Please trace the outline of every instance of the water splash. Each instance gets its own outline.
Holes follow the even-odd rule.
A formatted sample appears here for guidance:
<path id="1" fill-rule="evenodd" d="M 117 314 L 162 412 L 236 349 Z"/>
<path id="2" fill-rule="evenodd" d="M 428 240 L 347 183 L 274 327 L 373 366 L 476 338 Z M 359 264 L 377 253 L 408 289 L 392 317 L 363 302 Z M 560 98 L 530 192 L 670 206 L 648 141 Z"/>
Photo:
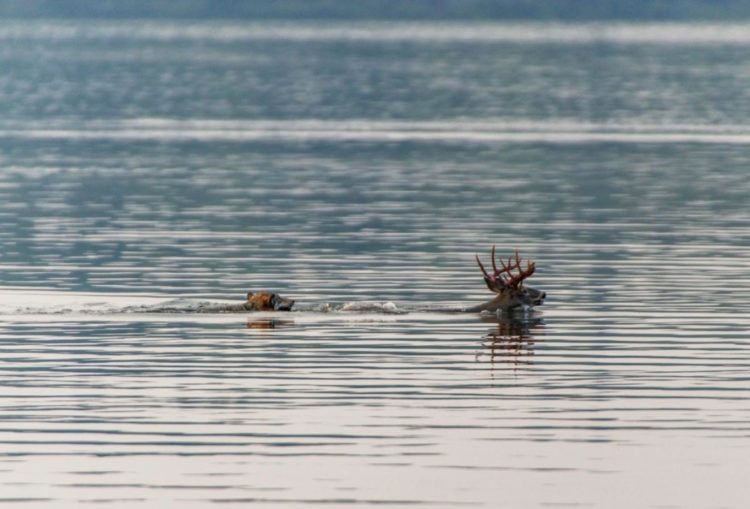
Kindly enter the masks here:
<path id="1" fill-rule="evenodd" d="M 83 302 L 60 295 L 62 303 L 16 304 L 12 298 L 0 302 L 0 315 L 102 315 L 135 314 L 246 314 L 250 313 L 237 301 L 230 302 L 226 301 L 180 298 L 131 304 L 122 303 L 122 298 L 110 297 L 103 301 Z M 390 301 L 353 301 L 340 303 L 328 302 L 296 306 L 293 312 L 334 313 L 338 312 L 347 313 L 404 314 L 417 308 L 404 308 Z"/>

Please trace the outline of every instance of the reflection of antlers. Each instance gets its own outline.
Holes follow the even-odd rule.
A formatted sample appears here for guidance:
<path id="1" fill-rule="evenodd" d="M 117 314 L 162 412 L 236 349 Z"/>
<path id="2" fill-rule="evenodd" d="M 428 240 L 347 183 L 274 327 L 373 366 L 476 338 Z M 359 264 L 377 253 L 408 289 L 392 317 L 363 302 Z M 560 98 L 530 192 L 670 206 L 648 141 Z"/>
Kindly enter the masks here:
<path id="1" fill-rule="evenodd" d="M 500 262 L 502 269 L 498 269 L 495 259 L 496 246 L 493 245 L 491 253 L 492 266 L 494 273 L 491 275 L 486 271 L 477 254 L 475 256 L 476 260 L 481 270 L 488 285 L 499 287 L 519 288 L 524 280 L 532 275 L 535 270 L 535 263 L 531 261 L 527 261 L 525 270 L 521 266 L 521 259 L 517 250 L 514 257 L 509 257 L 507 264 L 501 259 Z M 518 270 L 518 274 L 513 274 L 513 269 Z"/>

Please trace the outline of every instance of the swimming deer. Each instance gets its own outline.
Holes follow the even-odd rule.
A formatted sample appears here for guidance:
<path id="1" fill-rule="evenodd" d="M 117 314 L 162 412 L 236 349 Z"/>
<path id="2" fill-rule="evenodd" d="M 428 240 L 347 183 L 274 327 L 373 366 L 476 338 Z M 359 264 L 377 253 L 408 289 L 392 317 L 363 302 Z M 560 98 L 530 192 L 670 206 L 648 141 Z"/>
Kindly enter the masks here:
<path id="1" fill-rule="evenodd" d="M 486 311 L 501 314 L 510 314 L 514 309 L 521 308 L 527 309 L 533 306 L 542 304 L 546 296 L 545 292 L 526 286 L 522 283 L 535 272 L 535 263 L 527 260 L 525 269 L 521 264 L 521 259 L 516 249 L 514 257 L 509 257 L 506 264 L 503 260 L 499 260 L 502 268 L 498 269 L 495 254 L 496 248 L 493 244 L 491 255 L 493 273 L 489 274 L 482 263 L 478 255 L 475 256 L 478 265 L 483 274 L 485 282 L 489 290 L 497 295 L 494 299 L 479 305 L 464 309 L 468 312 L 479 312 Z M 513 273 L 514 269 L 517 273 Z"/>

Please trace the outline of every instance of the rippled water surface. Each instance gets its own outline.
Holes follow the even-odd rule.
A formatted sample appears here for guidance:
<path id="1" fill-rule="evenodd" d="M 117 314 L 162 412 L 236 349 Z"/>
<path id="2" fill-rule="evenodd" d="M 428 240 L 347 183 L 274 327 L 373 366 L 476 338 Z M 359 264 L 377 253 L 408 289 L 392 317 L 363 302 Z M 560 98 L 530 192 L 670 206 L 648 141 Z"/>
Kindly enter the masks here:
<path id="1" fill-rule="evenodd" d="M 750 504 L 746 481 L 750 455 L 750 208 L 750 26 L 737 25 L 557 25 L 249 24 L 194 22 L 4 22 L 0 23 L 0 418 L 0 501 L 12 506 L 105 507 L 317 506 L 745 508 Z M 506 257 L 516 248 L 538 263 L 531 284 L 549 295 L 535 313 L 511 320 L 440 311 L 490 298 L 472 257 L 495 244 Z M 247 291 L 267 288 L 297 300 L 298 312 L 241 314 L 199 311 L 241 301 Z"/>

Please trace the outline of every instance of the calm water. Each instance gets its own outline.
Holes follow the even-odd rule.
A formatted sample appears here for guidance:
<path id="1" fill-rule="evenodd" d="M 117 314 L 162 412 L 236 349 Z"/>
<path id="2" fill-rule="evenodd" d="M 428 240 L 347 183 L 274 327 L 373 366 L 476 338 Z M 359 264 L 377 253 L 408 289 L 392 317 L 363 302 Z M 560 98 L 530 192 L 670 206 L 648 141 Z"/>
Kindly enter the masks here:
<path id="1" fill-rule="evenodd" d="M 746 481 L 750 455 L 750 25 L 472 25 L 5 22 L 0 23 L 0 501 L 18 507 L 165 507 L 270 506 L 745 508 L 750 502 Z M 532 285 L 548 292 L 548 301 L 534 317 L 512 322 L 429 311 L 440 307 L 478 303 L 488 297 L 472 255 L 487 254 L 494 243 L 504 255 L 517 248 L 538 262 Z M 283 315 L 195 313 L 200 303 L 238 302 L 248 289 L 270 288 L 297 299 L 304 310 Z M 330 304 L 348 311 L 323 312 Z"/>

